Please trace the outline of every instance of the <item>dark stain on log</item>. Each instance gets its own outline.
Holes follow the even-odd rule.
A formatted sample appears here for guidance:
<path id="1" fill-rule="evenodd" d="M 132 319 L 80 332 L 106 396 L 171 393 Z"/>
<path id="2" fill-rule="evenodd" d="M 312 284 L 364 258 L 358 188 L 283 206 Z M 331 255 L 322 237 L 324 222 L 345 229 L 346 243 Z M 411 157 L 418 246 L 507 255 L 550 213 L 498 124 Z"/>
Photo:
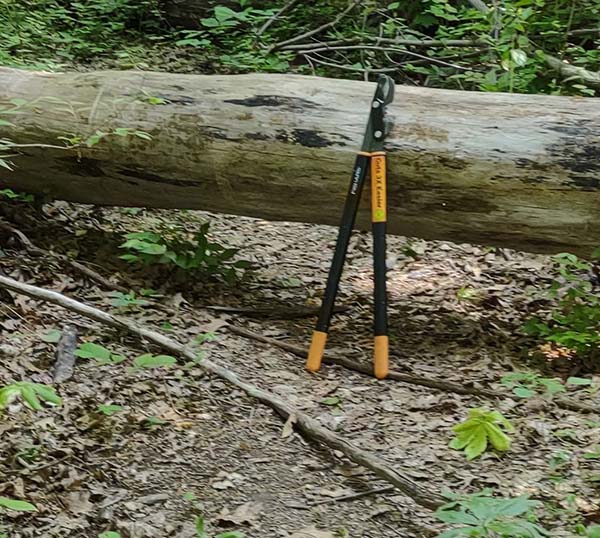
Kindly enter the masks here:
<path id="1" fill-rule="evenodd" d="M 268 140 L 269 136 L 263 133 L 245 133 L 244 137 L 251 140 Z"/>
<path id="2" fill-rule="evenodd" d="M 328 147 L 334 143 L 322 136 L 317 132 L 312 130 L 302 129 L 294 129 L 293 132 L 293 137 L 296 142 L 301 145 L 305 147 L 317 148 Z"/>
<path id="3" fill-rule="evenodd" d="M 142 181 L 147 182 L 171 185 L 181 187 L 201 187 L 204 183 L 200 181 L 186 180 L 180 180 L 149 173 L 144 171 L 139 171 L 135 169 L 127 168 L 120 168 L 116 171 L 122 175 L 142 180 Z"/>
<path id="4" fill-rule="evenodd" d="M 284 107 L 294 111 L 318 108 L 317 104 L 311 101 L 301 98 L 272 95 L 258 95 L 249 98 L 241 99 L 232 99 L 223 101 L 226 103 L 249 107 Z"/>

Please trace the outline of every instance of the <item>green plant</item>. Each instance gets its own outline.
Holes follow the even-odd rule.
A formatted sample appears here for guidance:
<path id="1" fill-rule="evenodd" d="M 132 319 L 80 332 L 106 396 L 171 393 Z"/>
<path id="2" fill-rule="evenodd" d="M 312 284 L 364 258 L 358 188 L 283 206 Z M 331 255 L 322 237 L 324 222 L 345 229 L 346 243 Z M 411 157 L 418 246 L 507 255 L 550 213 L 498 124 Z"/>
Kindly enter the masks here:
<path id="1" fill-rule="evenodd" d="M 106 531 L 98 535 L 98 538 L 121 538 L 121 534 L 119 532 L 115 531 Z"/>
<path id="2" fill-rule="evenodd" d="M 481 455 L 489 445 L 499 452 L 505 452 L 509 450 L 511 445 L 510 439 L 505 432 L 513 432 L 514 429 L 510 422 L 499 412 L 480 408 L 470 409 L 468 418 L 466 421 L 452 428 L 457 436 L 449 443 L 450 448 L 458 450 L 463 450 L 469 461 Z"/>
<path id="3" fill-rule="evenodd" d="M 549 358 L 554 358 L 551 352 L 568 357 L 574 354 L 584 357 L 596 357 L 599 351 L 600 339 L 600 297 L 594 291 L 588 276 L 592 268 L 591 264 L 583 261 L 571 254 L 561 254 L 554 257 L 559 276 L 552 284 L 549 293 L 557 302 L 556 308 L 551 312 L 549 321 L 533 318 L 526 323 L 524 328 L 528 334 L 538 336 L 547 342 L 558 347 L 549 349 Z"/>
<path id="4" fill-rule="evenodd" d="M 84 343 L 79 346 L 75 352 L 75 356 L 86 359 L 94 359 L 98 365 L 117 364 L 123 362 L 126 358 L 125 356 L 118 354 L 114 354 L 109 350 L 103 346 L 93 343 Z"/>
<path id="5" fill-rule="evenodd" d="M 586 537 L 589 538 L 600 538 L 600 525 L 593 525 L 586 528 Z"/>
<path id="6" fill-rule="evenodd" d="M 234 283 L 238 275 L 236 271 L 250 267 L 250 262 L 243 260 L 232 261 L 239 249 L 229 248 L 208 239 L 209 223 L 201 225 L 200 230 L 190 236 L 177 228 L 166 228 L 160 233 L 146 231 L 127 234 L 125 242 L 119 246 L 129 252 L 119 257 L 131 263 L 141 263 L 147 265 L 165 264 L 175 266 L 179 271 L 207 276 L 218 275 L 224 278 L 230 283 Z"/>
<path id="7" fill-rule="evenodd" d="M 202 516 L 198 516 L 195 521 L 196 534 L 197 538 L 210 538 L 205 529 L 205 521 Z M 245 533 L 238 531 L 227 531 L 214 536 L 213 538 L 245 538 Z"/>
<path id="8" fill-rule="evenodd" d="M 139 356 L 134 359 L 134 366 L 137 368 L 149 369 L 163 367 L 168 367 L 172 366 L 177 363 L 177 358 L 167 355 L 153 355 L 149 353 Z"/>
<path id="9" fill-rule="evenodd" d="M 6 509 L 18 512 L 26 512 L 37 511 L 37 507 L 29 502 L 11 499 L 6 497 L 0 496 L 0 509 Z"/>
<path id="10" fill-rule="evenodd" d="M 101 413 L 107 416 L 111 416 L 123 410 L 123 407 L 119 405 L 111 404 L 100 404 L 102 405 L 98 405 L 97 410 Z"/>
<path id="11" fill-rule="evenodd" d="M 8 188 L 0 190 L 0 195 L 12 201 L 32 203 L 34 200 L 34 195 L 30 194 L 22 193 L 17 193 L 11 189 Z M 5 161 L 0 160 L 0 166 Z M 3 167 L 8 168 L 8 165 Z"/>
<path id="12" fill-rule="evenodd" d="M 550 535 L 547 531 L 532 521 L 533 517 L 532 511 L 542 503 L 528 499 L 527 495 L 507 499 L 503 498 L 492 497 L 492 490 L 487 489 L 473 494 L 456 494 L 446 491 L 443 495 L 450 501 L 436 510 L 436 516 L 441 522 L 462 526 L 442 532 L 438 538 L 540 538 Z"/>
<path id="13" fill-rule="evenodd" d="M 558 393 L 565 392 L 566 388 L 559 378 L 546 378 L 532 372 L 514 372 L 504 375 L 501 380 L 501 383 L 512 390 L 513 394 L 521 398 L 527 398 L 533 396 L 539 392 L 543 392 L 547 395 L 551 396 Z"/>
<path id="14" fill-rule="evenodd" d="M 117 291 L 113 291 L 108 294 L 112 298 L 110 302 L 111 305 L 123 311 L 128 310 L 132 310 L 137 309 L 137 307 L 145 306 L 150 304 L 149 301 L 142 299 L 138 298 L 135 292 L 133 291 L 126 293 Z"/>
<path id="15" fill-rule="evenodd" d="M 583 458 L 588 459 L 600 460 L 600 445 L 599 445 L 594 448 L 592 452 L 588 452 L 584 453 Z"/>
<path id="16" fill-rule="evenodd" d="M 24 400 L 29 407 L 35 410 L 43 410 L 42 401 L 49 404 L 58 406 L 63 402 L 53 388 L 47 385 L 24 381 L 22 382 L 15 382 L 0 389 L 0 411 L 8 406 L 11 402 L 20 397 Z"/>

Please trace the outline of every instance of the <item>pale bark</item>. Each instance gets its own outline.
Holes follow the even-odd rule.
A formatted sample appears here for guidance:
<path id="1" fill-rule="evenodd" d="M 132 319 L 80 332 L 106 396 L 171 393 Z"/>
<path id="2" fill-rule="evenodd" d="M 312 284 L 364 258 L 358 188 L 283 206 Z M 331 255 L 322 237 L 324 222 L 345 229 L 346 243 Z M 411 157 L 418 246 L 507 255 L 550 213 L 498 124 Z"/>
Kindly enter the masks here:
<path id="1" fill-rule="evenodd" d="M 361 82 L 289 75 L 211 76 L 137 72 L 40 73 L 0 68 L 0 107 L 19 97 L 36 104 L 9 118 L 16 127 L 0 127 L 0 135 L 21 144 L 60 144 L 57 138 L 71 132 L 86 137 L 99 129 L 107 133 L 120 126 L 150 132 L 152 141 L 132 137 L 109 136 L 95 146 L 78 151 L 22 146 L 13 173 L 0 168 L 0 182 L 18 189 L 84 203 L 198 209 L 272 219 L 337 224 L 356 150 L 360 145 L 374 84 Z M 587 257 L 600 242 L 600 107 L 595 99 L 453 91 L 399 86 L 389 113 L 395 124 L 386 143 L 389 154 L 389 233 L 435 239 L 496 245 L 537 252 L 571 251 Z M 369 228 L 368 191 L 357 222 L 360 228 Z M 165 99 L 164 104 L 149 104 L 149 96 Z"/>

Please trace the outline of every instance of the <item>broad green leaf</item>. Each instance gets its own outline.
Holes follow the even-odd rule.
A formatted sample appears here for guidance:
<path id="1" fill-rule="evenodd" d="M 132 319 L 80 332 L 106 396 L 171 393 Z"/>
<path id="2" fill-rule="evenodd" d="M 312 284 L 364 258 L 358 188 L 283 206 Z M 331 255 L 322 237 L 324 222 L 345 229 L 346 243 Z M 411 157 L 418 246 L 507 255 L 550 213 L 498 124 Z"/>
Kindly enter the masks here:
<path id="1" fill-rule="evenodd" d="M 121 538 L 121 534 L 119 532 L 113 531 L 106 531 L 97 536 L 99 537 L 97 538 Z"/>
<path id="2" fill-rule="evenodd" d="M 509 450 L 511 442 L 508 436 L 503 432 L 494 424 L 486 423 L 485 427 L 488 439 L 493 448 L 501 452 Z"/>
<path id="3" fill-rule="evenodd" d="M 0 507 L 6 508 L 15 511 L 25 512 L 28 511 L 37 511 L 37 508 L 32 504 L 25 501 L 21 501 L 12 499 L 5 497 L 0 496 Z"/>
<path id="4" fill-rule="evenodd" d="M 485 450 L 487 446 L 487 437 L 485 428 L 482 427 L 475 432 L 469 443 L 464 450 L 468 460 L 471 460 L 481 455 Z"/>
<path id="5" fill-rule="evenodd" d="M 37 410 L 42 410 L 43 408 L 34 390 L 31 386 L 21 386 L 21 395 L 24 400 L 32 409 Z"/>
<path id="6" fill-rule="evenodd" d="M 527 62 L 527 57 L 526 53 L 522 50 L 518 49 L 513 49 L 510 51 L 511 57 L 512 59 L 515 64 L 515 65 L 520 67 L 525 65 Z"/>
<path id="7" fill-rule="evenodd" d="M 51 329 L 45 333 L 40 337 L 42 341 L 49 343 L 56 343 L 60 340 L 62 333 L 60 330 L 56 329 Z"/>
<path id="8" fill-rule="evenodd" d="M 566 380 L 568 385 L 583 386 L 589 386 L 593 384 L 593 380 L 585 378 L 575 377 L 570 377 Z"/>
<path id="9" fill-rule="evenodd" d="M 332 406 L 339 405 L 341 401 L 339 397 L 338 397 L 332 396 L 334 397 L 329 397 L 322 400 L 321 402 L 325 405 Z"/>
<path id="10" fill-rule="evenodd" d="M 463 511 L 451 510 L 437 510 L 436 513 L 436 518 L 441 521 L 447 523 L 455 524 L 478 525 L 480 522 L 476 517 Z"/>
<path id="11" fill-rule="evenodd" d="M 102 346 L 94 343 L 85 343 L 80 345 L 76 351 L 75 350 L 75 355 L 81 358 L 89 358 L 96 359 L 105 360 L 109 361 L 111 354 L 109 350 Z"/>
<path id="12" fill-rule="evenodd" d="M 16 384 L 12 384 L 5 387 L 0 390 L 0 410 L 6 407 L 20 395 L 21 391 L 20 387 Z"/>
<path id="13" fill-rule="evenodd" d="M 61 405 L 62 400 L 57 394 L 54 388 L 50 386 L 42 384 L 32 384 L 32 387 L 36 394 L 43 400 L 50 403 L 57 405 Z"/>
<path id="14" fill-rule="evenodd" d="M 166 367 L 171 366 L 177 362 L 176 358 L 168 355 L 159 355 L 155 356 L 151 354 L 145 354 L 138 357 L 134 360 L 134 365 L 139 368 L 149 368 Z"/>
<path id="15" fill-rule="evenodd" d="M 515 387 L 512 392 L 517 396 L 521 398 L 528 398 L 533 396 L 536 394 L 535 391 L 525 387 L 519 386 L 520 387 Z"/>

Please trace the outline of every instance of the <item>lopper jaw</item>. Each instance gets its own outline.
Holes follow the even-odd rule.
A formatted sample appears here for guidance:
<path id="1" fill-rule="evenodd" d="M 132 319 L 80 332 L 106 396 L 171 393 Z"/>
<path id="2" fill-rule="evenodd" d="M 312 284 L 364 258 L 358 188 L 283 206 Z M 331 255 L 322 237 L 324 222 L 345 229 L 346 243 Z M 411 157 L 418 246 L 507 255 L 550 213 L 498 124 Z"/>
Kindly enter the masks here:
<path id="1" fill-rule="evenodd" d="M 377 87 L 371 105 L 371 110 L 361 150 L 369 153 L 383 150 L 384 141 L 391 128 L 391 121 L 386 121 L 385 116 L 385 108 L 394 100 L 394 81 L 388 76 L 384 75 L 380 75 L 377 83 Z"/>

